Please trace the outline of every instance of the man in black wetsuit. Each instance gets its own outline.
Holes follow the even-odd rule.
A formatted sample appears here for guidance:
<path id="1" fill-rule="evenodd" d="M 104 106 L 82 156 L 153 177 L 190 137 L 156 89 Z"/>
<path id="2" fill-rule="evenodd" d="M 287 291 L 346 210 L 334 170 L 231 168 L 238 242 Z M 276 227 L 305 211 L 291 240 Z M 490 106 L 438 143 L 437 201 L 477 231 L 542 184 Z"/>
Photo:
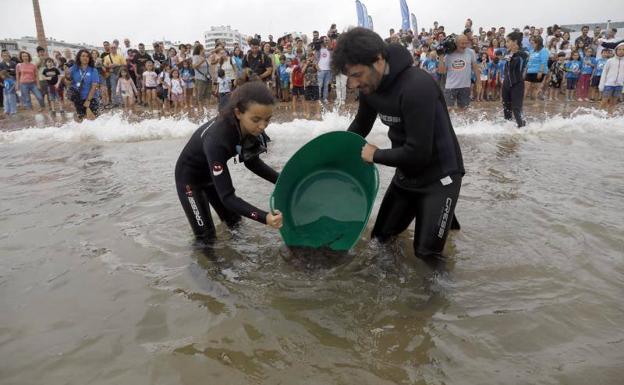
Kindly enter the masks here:
<path id="1" fill-rule="evenodd" d="M 388 135 L 392 144 L 392 149 L 380 149 L 371 144 L 366 144 L 362 151 L 362 160 L 396 168 L 396 172 L 383 200 L 371 235 L 382 242 L 400 233 L 415 219 L 414 250 L 418 257 L 441 256 L 450 227 L 459 228 L 454 213 L 464 172 L 461 151 L 449 117 L 443 94 L 433 78 L 423 70 L 412 66 L 413 60 L 408 50 L 398 44 L 386 44 L 375 32 L 362 28 L 356 28 L 340 36 L 334 52 L 332 63 L 333 71 L 348 76 L 348 85 L 360 91 L 359 110 L 348 130 L 365 137 L 369 134 L 377 117 L 389 128 Z"/>

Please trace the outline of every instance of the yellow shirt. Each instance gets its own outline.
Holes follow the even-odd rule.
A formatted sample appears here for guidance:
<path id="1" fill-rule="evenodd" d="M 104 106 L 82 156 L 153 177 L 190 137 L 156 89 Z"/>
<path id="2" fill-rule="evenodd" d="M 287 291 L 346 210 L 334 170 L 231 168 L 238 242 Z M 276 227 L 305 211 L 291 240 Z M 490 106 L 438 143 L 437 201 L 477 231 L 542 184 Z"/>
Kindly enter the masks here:
<path id="1" fill-rule="evenodd" d="M 110 55 L 106 55 L 103 61 L 103 65 L 107 66 L 112 65 L 126 65 L 126 61 L 124 57 L 122 55 L 118 54 L 112 55 L 114 54 L 108 54 Z"/>

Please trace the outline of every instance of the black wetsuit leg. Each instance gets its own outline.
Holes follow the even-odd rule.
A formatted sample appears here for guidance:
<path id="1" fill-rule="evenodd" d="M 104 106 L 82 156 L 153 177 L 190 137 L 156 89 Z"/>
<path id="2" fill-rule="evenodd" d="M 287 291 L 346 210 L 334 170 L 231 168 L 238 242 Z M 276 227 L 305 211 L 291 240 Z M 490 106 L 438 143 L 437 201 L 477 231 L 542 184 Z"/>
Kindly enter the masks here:
<path id="1" fill-rule="evenodd" d="M 216 237 L 216 231 L 214 223 L 211 216 L 208 197 L 204 192 L 205 189 L 210 188 L 209 184 L 204 185 L 177 183 L 176 186 L 179 199 L 191 227 L 196 237 L 202 239 L 210 239 Z"/>
<path id="2" fill-rule="evenodd" d="M 512 119 L 512 114 L 519 128 L 527 125 L 523 118 L 522 114 L 524 95 L 524 82 L 520 82 L 513 86 L 504 85 L 502 92 L 502 96 L 505 119 L 510 120 Z"/>
<path id="3" fill-rule="evenodd" d="M 415 218 L 414 245 L 414 252 L 418 257 L 441 256 L 450 229 L 460 227 L 454 218 L 454 212 L 461 186 L 461 175 L 452 176 L 453 183 L 445 186 L 439 181 L 423 187 L 406 190 L 392 183 L 383 200 L 371 235 L 383 242 L 405 230 Z"/>

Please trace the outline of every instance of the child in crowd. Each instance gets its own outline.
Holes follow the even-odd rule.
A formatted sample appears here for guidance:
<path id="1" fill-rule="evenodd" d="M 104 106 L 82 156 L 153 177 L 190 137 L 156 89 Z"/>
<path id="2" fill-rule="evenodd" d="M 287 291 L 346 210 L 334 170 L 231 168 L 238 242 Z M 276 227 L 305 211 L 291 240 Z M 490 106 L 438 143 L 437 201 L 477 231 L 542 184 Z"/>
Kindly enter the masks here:
<path id="1" fill-rule="evenodd" d="M 15 79 L 13 79 L 5 69 L 0 72 L 0 79 L 3 84 L 4 110 L 5 114 L 10 115 L 15 115 L 17 112 L 17 97 L 16 84 Z"/>
<path id="2" fill-rule="evenodd" d="M 490 69 L 489 62 L 489 57 L 487 52 L 483 52 L 477 61 L 480 69 L 479 79 L 481 86 L 477 95 L 476 101 L 488 101 L 488 92 L 489 70 Z"/>
<path id="3" fill-rule="evenodd" d="M 166 111 L 168 111 L 170 104 L 169 96 L 170 80 L 170 74 L 171 68 L 170 63 L 166 62 L 161 64 L 161 71 L 158 77 L 159 93 L 158 97 L 162 100 L 162 108 Z"/>
<path id="4" fill-rule="evenodd" d="M 598 88 L 603 71 L 605 65 L 610 56 L 611 51 L 608 49 L 603 49 L 601 53 L 601 57 L 596 59 L 596 61 L 590 84 L 591 87 L 590 92 L 591 92 L 590 96 L 591 100 L 597 101 L 600 100 L 600 93 Z"/>
<path id="5" fill-rule="evenodd" d="M 558 101 L 560 89 L 565 75 L 565 53 L 560 51 L 557 55 L 557 59 L 551 64 L 549 71 L 550 76 L 549 87 L 549 99 L 552 101 Z"/>
<path id="6" fill-rule="evenodd" d="M 174 114 L 176 114 L 183 108 L 185 99 L 185 83 L 180 77 L 180 72 L 177 68 L 173 68 L 170 73 L 169 88 L 169 101 L 173 104 L 174 110 Z"/>
<path id="7" fill-rule="evenodd" d="M 582 59 L 583 64 L 582 65 L 581 72 L 578 83 L 577 88 L 577 93 L 578 101 L 589 101 L 589 91 L 590 83 L 593 71 L 595 67 L 596 60 L 593 54 L 593 50 L 590 48 L 586 48 L 584 57 Z"/>
<path id="8" fill-rule="evenodd" d="M 186 106 L 190 111 L 193 107 L 193 100 L 194 78 L 195 74 L 193 69 L 190 67 L 191 59 L 187 59 L 182 62 L 182 68 L 180 72 L 182 78 L 185 84 L 185 90 Z"/>
<path id="9" fill-rule="evenodd" d="M 501 75 L 500 65 L 501 57 L 496 53 L 490 64 L 489 69 L 489 86 L 490 100 L 499 100 L 500 96 L 500 92 L 499 91 L 501 83 L 500 79 Z"/>
<path id="10" fill-rule="evenodd" d="M 302 70 L 301 63 L 298 59 L 293 59 L 292 64 L 292 69 L 290 77 L 290 86 L 292 98 L 292 110 L 294 115 L 296 113 L 297 103 L 298 99 L 300 101 L 302 106 L 302 110 L 305 110 L 305 104 L 304 97 L 305 93 L 304 82 L 305 77 Z"/>
<path id="11" fill-rule="evenodd" d="M 154 65 L 153 61 L 149 60 L 146 63 L 146 68 L 143 74 L 143 80 L 145 96 L 145 100 L 148 106 L 148 108 L 152 110 L 156 108 L 157 104 L 157 96 L 158 76 L 154 70 Z"/>
<path id="12" fill-rule="evenodd" d="M 282 98 L 282 102 L 290 102 L 290 73 L 292 72 L 292 68 L 290 66 L 290 60 L 285 57 L 287 56 L 283 55 L 280 58 L 281 65 L 278 68 L 278 74 L 280 82 L 281 94 Z"/>
<path id="13" fill-rule="evenodd" d="M 566 90 L 566 101 L 573 101 L 573 94 L 576 89 L 576 87 L 580 74 L 582 66 L 582 62 L 578 51 L 573 51 L 570 60 L 567 60 L 564 67 L 566 72 L 566 79 L 567 85 Z"/>
<path id="14" fill-rule="evenodd" d="M 125 111 L 132 110 L 135 102 L 135 98 L 138 96 L 138 92 L 134 82 L 130 76 L 129 71 L 127 67 L 122 67 L 120 70 L 120 77 L 117 83 L 116 94 L 121 95 L 123 106 Z"/>
<path id="15" fill-rule="evenodd" d="M 57 84 L 59 80 L 60 71 L 55 66 L 54 59 L 50 58 L 46 58 L 44 63 L 45 67 L 42 72 L 42 80 L 46 80 L 47 92 L 49 104 L 52 114 L 57 113 L 55 108 L 59 103 L 59 99 L 57 89 Z M 64 111 L 61 105 L 59 109 L 62 114 Z"/>
<path id="16" fill-rule="evenodd" d="M 436 51 L 431 51 L 428 56 L 424 61 L 422 64 L 422 68 L 433 77 L 436 82 L 438 82 L 439 78 L 438 73 L 438 59 Z"/>
<path id="17" fill-rule="evenodd" d="M 563 41 L 565 42 L 562 42 L 559 52 L 563 52 L 565 55 L 565 59 L 568 60 L 571 58 L 572 51 L 569 45 L 569 42 L 567 41 Z"/>
<path id="18" fill-rule="evenodd" d="M 66 93 L 70 88 L 72 83 L 70 67 L 65 64 L 64 63 L 63 67 L 63 75 L 60 80 L 57 89 L 58 94 L 60 99 L 61 107 L 61 112 L 63 112 L 65 105 L 67 101 L 67 98 L 65 98 Z"/>
<path id="19" fill-rule="evenodd" d="M 603 69 L 599 85 L 599 89 L 603 94 L 602 106 L 610 111 L 612 111 L 622 93 L 624 82 L 624 43 L 619 43 L 615 49 L 615 55 L 607 61 Z"/>
<path id="20" fill-rule="evenodd" d="M 219 104 L 218 107 L 219 111 L 226 107 L 232 90 L 232 79 L 226 75 L 225 70 L 220 68 L 217 72 L 217 91 Z"/>

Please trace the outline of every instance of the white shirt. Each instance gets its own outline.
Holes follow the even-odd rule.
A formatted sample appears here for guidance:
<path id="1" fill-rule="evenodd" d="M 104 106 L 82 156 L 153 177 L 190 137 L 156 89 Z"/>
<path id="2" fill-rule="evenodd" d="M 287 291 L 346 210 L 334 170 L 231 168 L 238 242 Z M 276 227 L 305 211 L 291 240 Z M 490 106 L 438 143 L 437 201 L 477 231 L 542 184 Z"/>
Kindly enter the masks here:
<path id="1" fill-rule="evenodd" d="M 327 71 L 330 70 L 331 54 L 329 50 L 325 48 L 321 48 L 319 52 L 319 59 L 318 64 L 319 70 L 323 71 Z"/>
<path id="2" fill-rule="evenodd" d="M 144 83 L 146 87 L 156 87 L 157 85 L 157 76 L 156 72 L 152 71 L 147 71 L 143 72 L 143 77 Z"/>

